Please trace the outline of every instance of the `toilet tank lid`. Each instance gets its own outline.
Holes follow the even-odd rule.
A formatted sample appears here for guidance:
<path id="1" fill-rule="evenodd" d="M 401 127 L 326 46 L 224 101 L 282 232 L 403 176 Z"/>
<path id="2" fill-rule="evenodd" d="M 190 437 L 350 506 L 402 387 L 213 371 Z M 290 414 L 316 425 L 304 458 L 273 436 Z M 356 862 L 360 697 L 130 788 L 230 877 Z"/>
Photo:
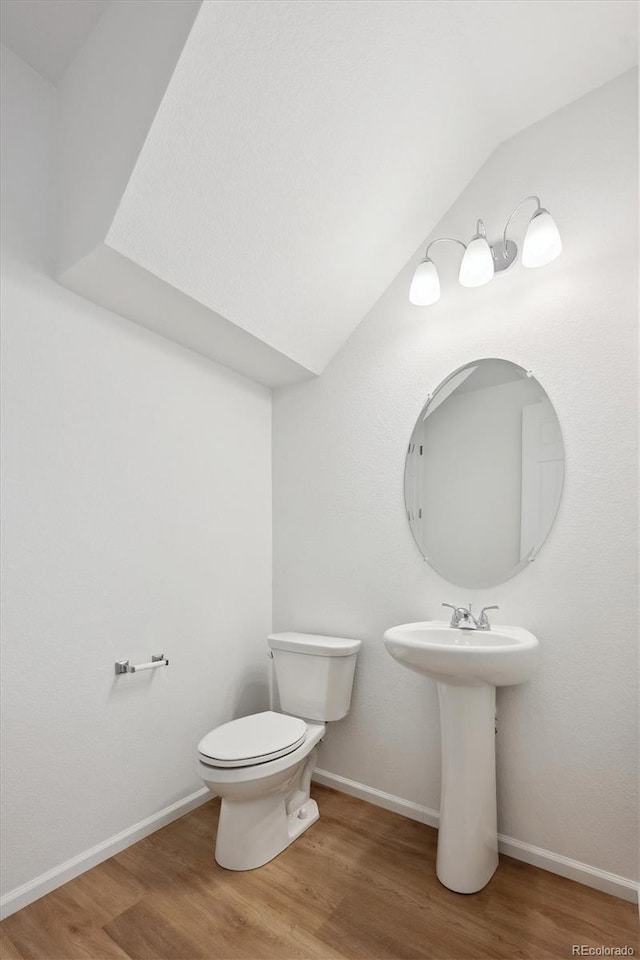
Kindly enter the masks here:
<path id="1" fill-rule="evenodd" d="M 284 650 L 304 654 L 332 657 L 348 656 L 355 654 L 361 646 L 361 641 L 352 639 L 329 636 L 317 635 L 293 632 L 283 632 L 269 635 L 268 640 L 271 649 Z"/>

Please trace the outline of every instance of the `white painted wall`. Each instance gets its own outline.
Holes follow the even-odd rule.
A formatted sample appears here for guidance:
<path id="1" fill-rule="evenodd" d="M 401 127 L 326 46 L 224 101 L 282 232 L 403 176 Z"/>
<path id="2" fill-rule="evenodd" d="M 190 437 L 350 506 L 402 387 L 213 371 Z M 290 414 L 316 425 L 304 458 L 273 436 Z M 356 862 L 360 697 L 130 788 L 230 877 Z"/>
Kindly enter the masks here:
<path id="1" fill-rule="evenodd" d="M 441 601 L 499 602 L 498 622 L 520 624 L 538 634 L 542 645 L 541 665 L 531 684 L 499 692 L 498 773 L 500 831 L 518 839 L 629 878 L 637 875 L 638 758 L 637 707 L 637 233 L 637 77 L 629 73 L 525 130 L 499 147 L 432 234 L 468 237 L 480 215 L 495 236 L 519 199 L 538 192 L 558 222 L 565 248 L 561 259 L 539 271 L 516 268 L 484 287 L 470 291 L 455 284 L 459 255 L 452 246 L 436 253 L 443 286 L 442 300 L 432 308 L 413 308 L 406 297 L 418 254 L 405 268 L 319 379 L 278 391 L 274 401 L 274 626 L 362 638 L 351 716 L 329 729 L 320 760 L 321 768 L 432 808 L 439 807 L 439 728 L 435 685 L 395 664 L 384 651 L 381 633 L 392 624 L 441 616 Z M 453 370 L 480 356 L 505 357 L 533 371 L 556 407 L 566 446 L 565 490 L 556 524 L 536 563 L 499 588 L 464 592 L 439 578 L 419 556 L 404 515 L 402 481 L 407 441 L 426 396 Z M 513 226 L 522 237 L 528 214 L 522 211 Z"/>
<path id="2" fill-rule="evenodd" d="M 7 892 L 201 788 L 194 759 L 198 738 L 215 724 L 266 705 L 265 642 L 271 619 L 270 391 L 93 305 L 57 285 L 49 275 L 53 185 L 52 140 L 55 90 L 10 52 L 3 49 L 3 452 L 2 758 L 3 892 Z M 115 679 L 114 660 L 146 661 L 154 651 L 170 657 L 168 669 Z"/>

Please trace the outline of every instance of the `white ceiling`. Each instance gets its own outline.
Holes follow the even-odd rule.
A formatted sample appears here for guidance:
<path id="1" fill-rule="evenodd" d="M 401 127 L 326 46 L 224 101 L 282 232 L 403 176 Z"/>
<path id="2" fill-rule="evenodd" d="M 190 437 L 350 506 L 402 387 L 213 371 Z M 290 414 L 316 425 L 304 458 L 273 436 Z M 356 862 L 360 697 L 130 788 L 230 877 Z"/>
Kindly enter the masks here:
<path id="1" fill-rule="evenodd" d="M 84 43 L 95 24 L 108 5 L 109 0 L 0 0 L 0 39 L 40 74 L 55 83 L 60 79 L 78 50 Z"/>
<path id="2" fill-rule="evenodd" d="M 359 0 L 355 2 L 308 0 L 209 2 L 202 6 L 108 234 L 108 244 L 129 259 L 317 373 L 322 370 L 496 146 L 525 127 L 617 76 L 637 62 L 636 0 Z"/>
<path id="3" fill-rule="evenodd" d="M 79 251 L 69 270 L 81 274 L 99 249 L 119 269 L 108 285 L 118 288 L 118 311 L 149 326 L 156 315 L 159 288 L 173 305 L 161 332 L 188 346 L 208 341 L 201 351 L 246 373 L 246 364 L 218 351 L 223 325 L 277 354 L 277 364 L 292 363 L 297 370 L 320 373 L 496 147 L 522 129 L 621 74 L 637 62 L 637 0 L 204 0 L 173 70 L 166 74 L 148 111 L 130 110 L 144 95 L 147 76 L 166 45 L 161 25 L 185 0 L 2 0 L 3 40 L 47 77 L 59 79 L 83 42 L 85 47 L 60 86 L 62 109 L 74 84 L 91 100 L 84 118 L 78 113 L 69 143 L 78 135 L 87 149 L 69 151 L 81 168 L 72 179 L 89 186 L 90 197 L 76 196 L 85 222 L 92 216 L 93 198 L 121 156 L 122 181 L 100 223 L 87 224 L 86 234 L 103 242 Z M 114 310 L 99 280 L 102 267 L 77 278 L 77 289 Z M 126 83 L 114 83 L 104 63 L 120 67 L 126 50 L 132 59 Z M 126 24 L 145 14 L 149 29 L 133 34 Z M 128 303 L 133 268 L 137 269 L 136 293 Z M 90 70 L 99 74 L 93 87 L 85 84 Z"/>

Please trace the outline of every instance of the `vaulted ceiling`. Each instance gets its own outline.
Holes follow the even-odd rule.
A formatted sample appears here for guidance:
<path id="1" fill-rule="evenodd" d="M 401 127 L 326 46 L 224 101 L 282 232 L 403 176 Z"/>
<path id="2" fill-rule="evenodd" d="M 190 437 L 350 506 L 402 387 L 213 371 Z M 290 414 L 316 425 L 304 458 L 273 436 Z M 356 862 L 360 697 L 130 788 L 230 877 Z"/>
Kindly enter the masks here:
<path id="1" fill-rule="evenodd" d="M 0 31 L 2 41 L 45 78 L 55 82 L 60 79 L 79 49 L 83 45 L 102 14 L 109 5 L 109 0 L 3 0 L 0 4 Z"/>
<path id="2" fill-rule="evenodd" d="M 271 386 L 320 373 L 493 150 L 506 138 L 630 68 L 638 56 L 635 0 L 356 0 L 207 0 L 203 2 L 122 0 L 109 5 L 61 82 L 61 215 L 60 278 L 82 294 Z"/>

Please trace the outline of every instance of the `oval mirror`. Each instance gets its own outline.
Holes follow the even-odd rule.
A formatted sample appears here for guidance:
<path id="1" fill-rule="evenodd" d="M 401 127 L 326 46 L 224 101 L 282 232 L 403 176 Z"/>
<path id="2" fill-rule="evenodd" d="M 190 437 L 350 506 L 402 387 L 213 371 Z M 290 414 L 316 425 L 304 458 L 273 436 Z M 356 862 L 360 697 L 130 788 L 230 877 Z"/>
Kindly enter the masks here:
<path id="1" fill-rule="evenodd" d="M 520 366 L 501 359 L 482 359 L 463 366 L 448 377 L 428 399 L 415 425 L 408 448 L 405 470 L 405 500 L 410 527 L 420 551 L 439 574 L 454 584 L 471 588 L 495 586 L 513 576 L 535 558 L 552 527 L 560 502 L 564 471 L 564 449 L 559 423 L 549 397 L 535 378 Z"/>

